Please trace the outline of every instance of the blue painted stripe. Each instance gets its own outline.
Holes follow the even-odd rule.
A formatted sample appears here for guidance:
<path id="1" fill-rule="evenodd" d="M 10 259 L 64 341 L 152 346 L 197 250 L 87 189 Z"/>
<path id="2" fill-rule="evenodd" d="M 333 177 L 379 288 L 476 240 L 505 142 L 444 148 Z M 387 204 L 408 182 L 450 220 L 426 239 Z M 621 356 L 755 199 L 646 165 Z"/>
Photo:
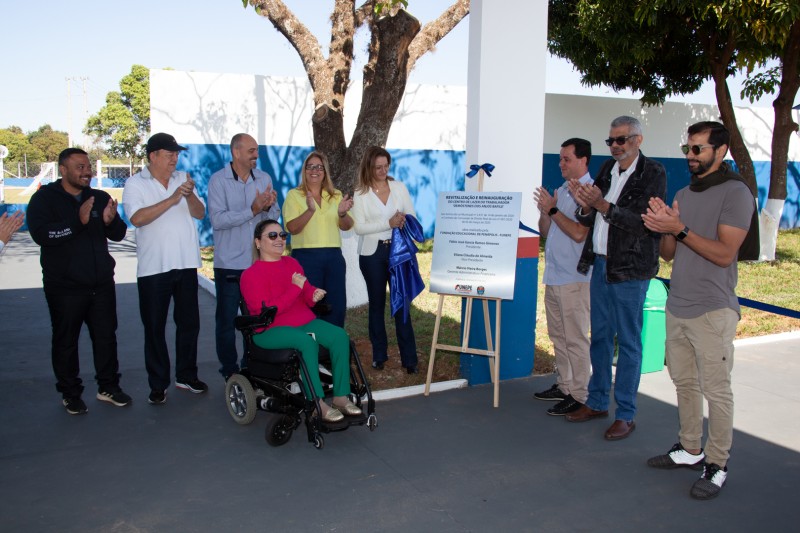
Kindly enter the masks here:
<path id="1" fill-rule="evenodd" d="M 464 190 L 465 152 L 456 150 L 404 150 L 390 150 L 393 159 L 391 173 L 406 185 L 415 203 L 415 208 L 426 238 L 432 238 L 434 229 L 438 192 Z M 259 167 L 275 178 L 279 200 L 281 204 L 289 190 L 297 185 L 303 160 L 312 148 L 307 146 L 260 146 L 259 151 Z M 201 195 L 206 196 L 208 180 L 212 174 L 230 162 L 229 144 L 190 144 L 187 151 L 181 153 L 178 168 L 189 172 L 196 182 Z M 783 229 L 800 227 L 800 162 L 789 162 L 787 177 L 787 196 L 780 225 Z M 668 176 L 668 186 L 667 197 L 670 202 L 678 190 L 689 184 L 689 176 L 684 158 L 656 158 L 665 166 Z M 562 179 L 559 171 L 557 154 L 543 154 L 542 185 L 551 190 L 561 185 Z M 756 172 L 760 207 L 765 204 L 769 183 L 770 162 L 756 161 L 754 165 Z M 201 245 L 210 245 L 212 241 L 210 221 L 206 218 L 200 224 Z M 590 172 L 596 173 L 608 156 L 593 156 L 590 165 Z M 34 180 L 9 178 L 4 181 L 9 186 L 27 186 Z M 113 180 L 116 185 L 122 185 L 122 180 Z"/>

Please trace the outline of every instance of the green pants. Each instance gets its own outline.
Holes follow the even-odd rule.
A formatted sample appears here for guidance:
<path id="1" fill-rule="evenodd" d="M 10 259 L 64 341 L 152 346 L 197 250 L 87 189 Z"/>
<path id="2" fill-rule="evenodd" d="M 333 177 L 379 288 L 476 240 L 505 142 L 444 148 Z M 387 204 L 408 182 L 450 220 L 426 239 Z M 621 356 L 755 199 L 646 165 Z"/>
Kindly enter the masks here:
<path id="1" fill-rule="evenodd" d="M 333 378 L 333 396 L 347 396 L 350 392 L 350 340 L 348 334 L 341 328 L 319 319 L 315 319 L 303 326 L 295 327 L 284 326 L 272 327 L 261 333 L 254 335 L 253 340 L 256 345 L 265 349 L 293 348 L 301 351 L 303 359 L 308 369 L 312 386 L 318 398 L 324 398 L 324 393 L 319 376 L 318 365 L 318 357 L 319 345 L 326 347 L 330 353 L 332 366 L 331 371 Z M 303 382 L 305 396 L 311 400 L 310 393 Z M 316 341 L 308 334 L 312 333 L 316 336 Z"/>

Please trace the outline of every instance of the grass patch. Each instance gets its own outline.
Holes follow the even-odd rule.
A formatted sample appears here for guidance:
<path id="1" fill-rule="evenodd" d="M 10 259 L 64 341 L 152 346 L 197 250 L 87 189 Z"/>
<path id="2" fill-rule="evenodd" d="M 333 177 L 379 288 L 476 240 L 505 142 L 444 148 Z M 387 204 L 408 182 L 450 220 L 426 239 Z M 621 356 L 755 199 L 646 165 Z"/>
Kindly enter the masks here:
<path id="1" fill-rule="evenodd" d="M 736 293 L 740 296 L 795 310 L 800 310 L 800 292 L 796 288 L 800 273 L 800 229 L 779 231 L 775 262 L 739 262 L 739 282 Z M 387 308 L 385 317 L 389 339 L 389 359 L 383 372 L 367 368 L 368 378 L 374 390 L 380 390 L 421 384 L 425 382 L 439 295 L 428 292 L 432 257 L 432 241 L 427 241 L 420 246 L 418 258 L 422 278 L 426 281 L 426 290 L 413 302 L 411 317 L 415 329 L 421 374 L 409 376 L 401 366 L 393 324 Z M 737 329 L 737 339 L 790 331 L 800 330 L 800 320 L 780 316 L 742 306 L 742 318 Z M 553 345 L 547 334 L 542 278 L 544 270 L 545 258 L 542 244 L 538 273 L 538 298 L 535 339 L 534 374 L 545 374 L 554 371 Z M 347 311 L 346 329 L 356 343 L 363 365 L 367 367 L 371 365 L 371 350 L 367 330 L 367 308 L 365 304 Z M 439 343 L 460 345 L 461 298 L 449 296 L 444 299 Z M 459 354 L 437 351 L 433 382 L 459 379 Z M 213 280 L 213 246 L 200 249 L 203 262 L 202 273 Z M 661 261 L 659 276 L 667 278 L 671 277 L 671 264 Z"/>

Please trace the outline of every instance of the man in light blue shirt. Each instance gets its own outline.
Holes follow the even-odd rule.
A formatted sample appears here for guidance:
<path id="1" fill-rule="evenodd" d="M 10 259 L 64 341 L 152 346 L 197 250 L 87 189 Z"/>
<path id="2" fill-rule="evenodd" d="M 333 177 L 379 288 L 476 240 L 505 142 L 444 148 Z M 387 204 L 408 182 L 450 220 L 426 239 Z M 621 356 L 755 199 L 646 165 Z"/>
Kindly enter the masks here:
<path id="1" fill-rule="evenodd" d="M 214 270 L 216 294 L 216 351 L 221 364 L 220 372 L 226 380 L 240 369 L 236 344 L 236 335 L 233 322 L 238 312 L 241 295 L 239 289 L 239 275 L 253 263 L 253 236 L 255 227 L 262 219 L 279 219 L 280 210 L 272 179 L 267 173 L 255 168 L 258 157 L 258 145 L 254 138 L 244 133 L 233 135 L 230 146 L 232 157 L 231 162 L 210 177 L 208 192 L 209 214 L 213 229 L 214 253 Z"/>
<path id="2" fill-rule="evenodd" d="M 552 416 L 562 416 L 575 411 L 586 401 L 591 369 L 589 352 L 590 306 L 590 285 L 591 273 L 582 274 L 577 271 L 577 266 L 588 231 L 587 227 L 577 222 L 574 214 L 578 206 L 567 187 L 569 182 L 592 183 L 588 168 L 591 152 L 591 142 L 578 138 L 570 138 L 561 145 L 559 166 L 565 182 L 551 196 L 546 189 L 539 187 L 533 194 L 540 212 L 539 231 L 545 239 L 545 269 L 543 280 L 545 286 L 545 304 L 549 337 L 554 345 L 557 375 L 556 383 L 549 389 L 533 394 L 536 399 L 560 402 L 546 412 Z"/>

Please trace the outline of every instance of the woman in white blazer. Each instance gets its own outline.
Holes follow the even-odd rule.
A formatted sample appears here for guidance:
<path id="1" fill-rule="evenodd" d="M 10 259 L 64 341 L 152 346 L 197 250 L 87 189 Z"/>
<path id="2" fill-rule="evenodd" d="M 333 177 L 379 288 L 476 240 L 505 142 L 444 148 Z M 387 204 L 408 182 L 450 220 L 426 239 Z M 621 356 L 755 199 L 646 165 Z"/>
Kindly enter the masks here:
<path id="1" fill-rule="evenodd" d="M 384 316 L 386 301 L 386 290 L 389 279 L 389 252 L 393 228 L 403 228 L 406 213 L 416 216 L 408 191 L 405 186 L 388 175 L 391 157 L 385 149 L 374 146 L 368 148 L 361 161 L 351 214 L 355 222 L 354 230 L 359 236 L 358 248 L 360 269 L 365 280 L 369 299 L 368 315 L 369 335 L 372 346 L 372 367 L 381 371 L 388 358 L 388 344 Z M 419 373 L 415 336 L 410 318 L 404 322 L 402 309 L 395 314 L 394 319 L 402 366 L 411 374 Z"/>

